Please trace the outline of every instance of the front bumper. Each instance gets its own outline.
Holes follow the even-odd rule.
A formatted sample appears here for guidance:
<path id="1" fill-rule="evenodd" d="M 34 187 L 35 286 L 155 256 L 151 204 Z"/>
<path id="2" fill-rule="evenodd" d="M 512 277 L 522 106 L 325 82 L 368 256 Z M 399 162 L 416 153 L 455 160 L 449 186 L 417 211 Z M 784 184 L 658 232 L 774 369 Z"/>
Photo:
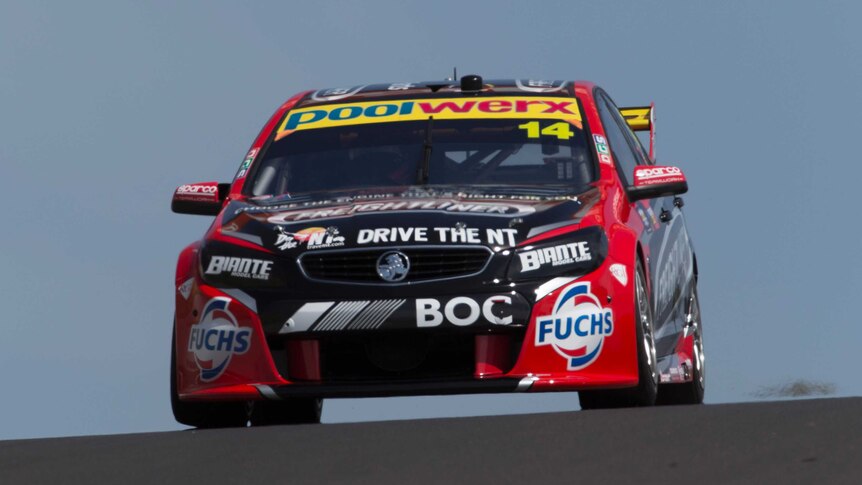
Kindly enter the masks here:
<path id="1" fill-rule="evenodd" d="M 436 316 L 398 318 L 379 328 L 353 328 L 330 317 L 327 326 L 315 328 L 323 318 L 318 315 L 310 326 L 307 319 L 296 318 L 303 304 L 287 304 L 272 316 L 273 306 L 259 308 L 256 299 L 240 291 L 211 287 L 192 276 L 188 297 L 177 294 L 177 380 L 180 397 L 185 400 L 248 400 L 296 397 L 356 397 L 523 392 L 574 391 L 586 389 L 632 387 L 638 383 L 633 307 L 633 277 L 625 280 L 612 276 L 608 266 L 618 263 L 609 257 L 595 272 L 575 278 L 561 277 L 544 282 L 531 294 L 520 294 L 508 313 L 496 311 L 486 291 L 472 296 L 482 316 L 468 325 L 459 326 L 448 320 L 450 316 L 464 324 L 470 304 L 436 324 Z M 451 360 L 444 373 L 441 367 L 403 369 L 408 363 L 371 361 L 381 372 L 365 371 L 367 364 L 348 352 L 352 338 L 374 340 L 383 335 L 397 335 L 400 339 L 442 338 L 440 362 Z M 578 323 L 578 300 L 572 298 L 576 308 L 566 315 L 558 308 L 565 292 L 576 292 L 575 284 L 585 286 L 590 300 L 584 303 L 613 315 L 613 332 L 602 336 L 599 348 L 567 349 L 551 341 L 556 332 L 586 332 L 590 327 L 589 318 Z M 445 303 L 455 296 L 440 297 L 439 314 L 445 314 Z M 217 308 L 212 310 L 212 301 L 225 302 Z M 407 320 L 413 328 L 403 326 Z"/>

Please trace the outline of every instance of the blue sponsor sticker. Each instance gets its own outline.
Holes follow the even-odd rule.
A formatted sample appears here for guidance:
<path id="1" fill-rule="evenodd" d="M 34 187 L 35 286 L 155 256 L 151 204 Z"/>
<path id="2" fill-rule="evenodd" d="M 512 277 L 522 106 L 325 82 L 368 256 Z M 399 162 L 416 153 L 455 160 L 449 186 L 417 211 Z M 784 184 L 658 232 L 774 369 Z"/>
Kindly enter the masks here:
<path id="1" fill-rule="evenodd" d="M 552 314 L 538 317 L 536 321 L 535 346 L 551 345 L 558 354 L 567 360 L 567 370 L 576 370 L 584 368 L 595 362 L 602 350 L 604 339 L 612 334 L 614 327 L 612 309 L 602 307 L 600 300 L 590 292 L 590 282 L 576 282 L 563 289 L 560 293 L 554 305 Z"/>
<path id="2" fill-rule="evenodd" d="M 187 350 L 193 353 L 203 381 L 213 381 L 222 375 L 227 368 L 233 355 L 246 353 L 250 346 L 252 329 L 239 326 L 235 317 L 229 310 L 230 299 L 225 297 L 215 297 L 205 305 L 199 324 L 192 325 Z"/>

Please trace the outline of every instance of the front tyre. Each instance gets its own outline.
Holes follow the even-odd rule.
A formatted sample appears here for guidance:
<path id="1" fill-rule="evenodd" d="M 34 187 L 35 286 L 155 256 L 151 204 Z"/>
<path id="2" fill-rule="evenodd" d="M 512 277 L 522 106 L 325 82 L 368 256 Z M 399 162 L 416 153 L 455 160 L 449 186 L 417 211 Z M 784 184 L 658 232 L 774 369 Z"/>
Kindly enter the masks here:
<path id="1" fill-rule="evenodd" d="M 171 347 L 170 386 L 171 407 L 176 421 L 182 424 L 198 428 L 246 427 L 249 419 L 249 408 L 247 402 L 184 402 L 179 399 L 177 388 L 176 330 L 174 326 Z"/>
<path id="2" fill-rule="evenodd" d="M 653 317 L 645 282 L 646 278 L 641 261 L 638 258 L 635 276 L 635 308 L 639 383 L 636 387 L 628 389 L 584 391 L 579 392 L 580 407 L 585 410 L 592 409 L 649 406 L 654 405 L 657 398 L 659 377 L 655 346 Z"/>

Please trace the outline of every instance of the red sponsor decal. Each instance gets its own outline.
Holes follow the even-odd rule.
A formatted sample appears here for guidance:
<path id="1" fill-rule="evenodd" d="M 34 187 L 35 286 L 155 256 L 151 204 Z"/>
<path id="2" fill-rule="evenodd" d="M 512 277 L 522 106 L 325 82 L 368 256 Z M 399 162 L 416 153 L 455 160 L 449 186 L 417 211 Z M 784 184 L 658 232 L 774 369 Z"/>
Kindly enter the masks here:
<path id="1" fill-rule="evenodd" d="M 549 107 L 543 113 L 553 113 L 557 112 L 566 114 L 570 114 L 574 115 L 575 113 L 568 109 L 567 106 L 572 105 L 574 101 L 564 101 L 560 102 L 548 101 L 543 102 Z"/>
<path id="2" fill-rule="evenodd" d="M 453 102 L 443 102 L 435 106 L 430 103 L 417 103 L 425 114 L 435 114 L 447 110 L 458 113 L 465 113 L 470 111 L 475 104 L 475 101 L 470 101 L 460 104 Z"/>
<path id="3" fill-rule="evenodd" d="M 568 107 L 574 105 L 574 101 L 566 100 L 561 101 L 543 100 L 517 100 L 513 103 L 506 100 L 489 100 L 480 102 L 472 101 L 460 102 L 443 102 L 435 104 L 427 102 L 422 102 L 418 103 L 419 108 L 426 114 L 436 114 L 448 111 L 455 113 L 467 113 L 473 111 L 474 107 L 476 111 L 490 113 L 526 113 L 530 112 L 529 106 L 534 105 L 543 105 L 546 107 L 541 113 L 558 113 L 572 115 L 578 115 L 577 111 L 573 111 Z"/>
<path id="4" fill-rule="evenodd" d="M 686 182 L 685 177 L 682 172 L 678 167 L 668 166 L 652 166 L 654 167 L 635 168 L 634 186 L 639 187 L 659 184 L 676 183 Z"/>
<path id="5" fill-rule="evenodd" d="M 186 184 L 177 188 L 174 195 L 174 199 L 186 201 L 205 202 L 218 202 L 219 198 L 217 182 L 206 182 L 208 183 Z"/>

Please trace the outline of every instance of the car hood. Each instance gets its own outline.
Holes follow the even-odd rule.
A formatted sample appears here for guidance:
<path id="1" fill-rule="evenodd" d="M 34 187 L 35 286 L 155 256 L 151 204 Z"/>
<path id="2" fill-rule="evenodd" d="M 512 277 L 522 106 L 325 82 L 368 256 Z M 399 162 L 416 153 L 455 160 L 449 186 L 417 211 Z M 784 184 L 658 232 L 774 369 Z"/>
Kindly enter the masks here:
<path id="1" fill-rule="evenodd" d="M 278 254 L 325 249 L 341 249 L 428 245 L 484 245 L 495 250 L 515 246 L 525 240 L 550 230 L 577 223 L 598 199 L 598 189 L 588 187 L 576 194 L 535 187 L 505 187 L 481 188 L 445 187 L 432 189 L 409 187 L 401 190 L 337 192 L 289 197 L 248 199 L 229 203 L 223 212 L 222 223 L 216 230 L 223 236 L 242 240 Z"/>

